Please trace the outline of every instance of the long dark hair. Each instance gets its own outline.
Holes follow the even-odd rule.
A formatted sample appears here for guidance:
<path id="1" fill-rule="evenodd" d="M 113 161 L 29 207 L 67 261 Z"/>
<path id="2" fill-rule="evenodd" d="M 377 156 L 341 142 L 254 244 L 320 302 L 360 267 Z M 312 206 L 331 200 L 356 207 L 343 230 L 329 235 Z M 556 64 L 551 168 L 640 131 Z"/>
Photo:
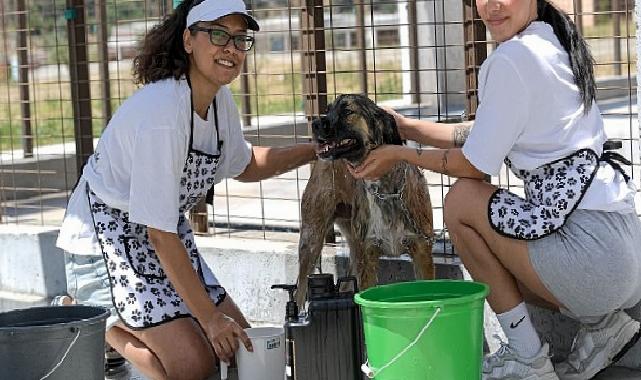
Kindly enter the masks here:
<path id="1" fill-rule="evenodd" d="M 560 43 L 569 55 L 569 59 L 575 82 L 580 92 L 580 96 L 584 107 L 585 113 L 589 112 L 596 95 L 596 87 L 593 69 L 594 60 L 591 54 L 588 46 L 575 25 L 568 15 L 546 0 L 537 0 L 538 20 L 551 25 Z"/>
<path id="2" fill-rule="evenodd" d="M 162 23 L 155 26 L 146 34 L 142 42 L 140 52 L 133 60 L 133 69 L 134 81 L 139 84 L 145 84 L 172 77 L 178 79 L 188 71 L 189 65 L 189 59 L 183 44 L 183 33 L 186 27 L 186 20 L 189 9 L 203 0 L 183 0 L 175 9 L 173 13 L 165 19 Z"/>

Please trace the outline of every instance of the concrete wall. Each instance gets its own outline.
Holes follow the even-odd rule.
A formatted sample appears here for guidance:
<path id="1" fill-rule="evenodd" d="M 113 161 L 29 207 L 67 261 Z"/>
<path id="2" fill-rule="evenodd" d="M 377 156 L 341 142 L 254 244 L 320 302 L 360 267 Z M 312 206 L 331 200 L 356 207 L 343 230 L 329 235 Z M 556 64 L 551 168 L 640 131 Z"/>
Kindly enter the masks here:
<path id="1" fill-rule="evenodd" d="M 285 305 L 288 299 L 287 293 L 281 290 L 270 290 L 271 285 L 282 283 L 292 284 L 296 283 L 298 272 L 297 244 L 292 243 L 267 241 L 263 240 L 235 239 L 220 237 L 197 237 L 197 245 L 205 260 L 209 264 L 219 280 L 249 319 L 253 323 L 282 324 L 285 317 Z M 327 248 L 323 251 L 322 266 L 324 273 L 336 274 L 335 249 Z"/>
<path id="2" fill-rule="evenodd" d="M 23 293 L 45 297 L 50 297 L 62 293 L 66 290 L 66 281 L 64 271 L 64 262 L 61 252 L 55 246 L 55 240 L 57 236 L 57 229 L 24 226 L 0 225 L 0 291 Z"/>
<path id="3" fill-rule="evenodd" d="M 284 318 L 287 295 L 284 291 L 270 289 L 271 285 L 279 283 L 295 284 L 297 279 L 298 270 L 297 243 L 288 242 L 278 242 L 259 239 L 238 239 L 223 237 L 208 237 L 196 236 L 196 243 L 205 260 L 211 267 L 221 283 L 228 291 L 250 321 L 263 324 L 281 324 Z M 55 247 L 56 229 L 0 225 L 0 292 L 9 292 L 44 298 L 50 298 L 66 291 L 66 282 L 63 251 Z M 413 279 L 413 268 L 410 260 L 403 258 L 382 261 L 379 277 L 383 283 Z M 348 263 L 347 252 L 341 248 L 324 247 L 322 262 L 322 272 L 343 276 L 347 274 Z M 441 278 L 463 278 L 457 265 L 437 265 L 437 276 Z"/>
<path id="4" fill-rule="evenodd" d="M 298 271 L 297 248 L 295 244 L 260 240 L 240 239 L 232 239 L 221 237 L 196 237 L 197 243 L 204 258 L 213 269 L 220 281 L 228 290 L 236 302 L 252 321 L 260 323 L 279 323 L 284 320 L 285 303 L 288 299 L 283 292 L 271 290 L 270 285 L 277 283 L 295 283 Z M 0 292 L 23 294 L 27 297 L 49 298 L 66 292 L 66 282 L 63 251 L 54 246 L 58 229 L 5 225 L 0 227 Z M 328 248 L 324 251 L 322 267 L 326 273 L 336 273 L 335 250 Z"/>

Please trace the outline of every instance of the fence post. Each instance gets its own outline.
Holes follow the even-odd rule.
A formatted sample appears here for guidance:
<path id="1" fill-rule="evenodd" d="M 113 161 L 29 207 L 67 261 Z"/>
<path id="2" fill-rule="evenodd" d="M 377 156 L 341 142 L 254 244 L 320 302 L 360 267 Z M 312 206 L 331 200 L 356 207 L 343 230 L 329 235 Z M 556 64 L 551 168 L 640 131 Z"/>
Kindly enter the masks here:
<path id="1" fill-rule="evenodd" d="M 366 95 L 368 94 L 368 82 L 367 59 L 367 46 L 365 32 L 365 17 L 364 0 L 356 0 L 356 36 L 359 53 L 358 59 L 361 72 L 360 78 L 361 92 Z"/>
<path id="2" fill-rule="evenodd" d="M 87 51 L 85 15 L 84 0 L 66 0 L 65 18 L 67 22 L 67 31 L 69 51 L 69 70 L 72 105 L 73 110 L 76 151 L 76 164 L 78 176 L 82 175 L 82 168 L 93 152 L 92 114 L 91 109 L 91 100 Z"/>
<path id="3" fill-rule="evenodd" d="M 614 24 L 613 26 L 614 60 L 614 74 L 618 76 L 622 75 L 622 66 L 621 37 L 621 19 L 622 21 L 621 13 L 625 7 L 621 7 L 620 0 L 612 0 L 613 20 Z M 627 11 L 626 14 L 625 19 L 627 23 Z"/>
<path id="4" fill-rule="evenodd" d="M 466 114 L 469 120 L 473 120 L 478 106 L 478 72 L 483 61 L 487 58 L 486 33 L 486 28 L 476 11 L 474 0 L 463 0 L 464 22 L 464 31 L 466 87 Z"/>
<path id="5" fill-rule="evenodd" d="M 243 64 L 240 79 L 242 102 L 242 114 L 243 126 L 247 127 L 251 125 L 251 117 L 252 115 L 250 93 L 250 87 L 247 58 Z M 248 11 L 251 11 L 251 2 L 247 2 L 247 7 Z"/>
<path id="6" fill-rule="evenodd" d="M 302 9 L 301 17 L 302 51 L 302 56 L 303 89 L 305 101 L 305 111 L 310 132 L 311 130 L 311 123 L 314 117 L 318 117 L 321 113 L 325 112 L 327 105 L 327 90 L 325 44 L 323 0 L 305 0 L 305 5 Z"/>
<path id="7" fill-rule="evenodd" d="M 99 74 L 102 85 L 101 89 L 103 102 L 102 105 L 103 121 L 103 129 L 107 125 L 112 116 L 110 89 L 110 82 L 109 61 L 107 39 L 108 39 L 107 32 L 106 0 L 96 0 L 95 5 L 95 9 L 97 25 L 98 60 L 99 64 Z"/>
<path id="8" fill-rule="evenodd" d="M 418 106 L 421 102 L 421 90 L 420 83 L 419 60 L 418 24 L 416 0 L 409 0 L 407 4 L 408 10 L 409 45 L 410 57 L 410 71 L 411 83 L 410 88 L 412 103 Z"/>
<path id="9" fill-rule="evenodd" d="M 29 158 L 33 157 L 33 136 L 31 124 L 31 113 L 29 87 L 29 68 L 28 51 L 27 36 L 28 32 L 27 19 L 27 12 L 25 4 L 25 0 L 17 0 L 17 17 L 18 21 L 17 32 L 18 81 L 18 85 L 20 90 L 20 99 L 22 119 L 22 136 L 23 158 Z"/>
<path id="10" fill-rule="evenodd" d="M 304 0 L 304 5 L 301 10 L 301 39 L 303 86 L 303 94 L 305 101 L 305 111 L 308 127 L 308 132 L 311 136 L 311 125 L 314 118 L 318 117 L 326 111 L 327 103 L 326 52 L 324 20 L 324 15 L 323 0 Z M 331 227 L 325 237 L 326 242 L 335 242 L 335 231 Z"/>

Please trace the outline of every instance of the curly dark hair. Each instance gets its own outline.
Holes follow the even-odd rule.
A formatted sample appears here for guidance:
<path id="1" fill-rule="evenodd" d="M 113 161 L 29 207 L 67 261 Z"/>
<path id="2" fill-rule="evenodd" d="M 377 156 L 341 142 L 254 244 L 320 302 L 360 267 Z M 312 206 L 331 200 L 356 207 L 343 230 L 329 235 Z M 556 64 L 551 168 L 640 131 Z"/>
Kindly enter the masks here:
<path id="1" fill-rule="evenodd" d="M 189 58 L 184 49 L 183 40 L 183 33 L 186 27 L 186 20 L 189 10 L 203 0 L 183 0 L 175 9 L 173 13 L 164 19 L 162 23 L 153 27 L 145 36 L 142 42 L 140 52 L 133 60 L 133 70 L 134 82 L 138 84 L 147 84 L 171 77 L 178 79 L 189 71 Z"/>

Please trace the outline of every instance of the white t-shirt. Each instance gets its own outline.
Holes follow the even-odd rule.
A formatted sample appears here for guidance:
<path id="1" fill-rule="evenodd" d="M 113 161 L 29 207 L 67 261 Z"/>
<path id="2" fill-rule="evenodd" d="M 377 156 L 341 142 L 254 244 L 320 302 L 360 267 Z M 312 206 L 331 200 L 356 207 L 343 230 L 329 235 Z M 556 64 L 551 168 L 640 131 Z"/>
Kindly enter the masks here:
<path id="1" fill-rule="evenodd" d="M 568 55 L 559 42 L 550 25 L 538 21 L 532 23 L 522 32 L 511 39 L 502 43 L 498 47 L 483 64 L 479 73 L 479 104 L 473 128 L 463 147 L 463 154 L 479 171 L 497 176 L 507 156 L 515 169 L 530 170 L 560 158 L 565 157 L 582 148 L 590 148 L 600 155 L 606 138 L 602 118 L 595 102 L 586 115 L 579 90 L 574 81 Z M 622 175 L 603 162 L 592 183 L 578 207 L 584 209 L 629 212 L 634 212 L 634 185 L 626 183 Z"/>
<path id="2" fill-rule="evenodd" d="M 177 232 L 179 213 L 179 185 L 188 151 L 190 127 L 190 90 L 185 80 L 168 79 L 146 85 L 137 91 L 120 106 L 100 138 L 94 154 L 85 166 L 80 181 L 70 198 L 57 242 L 58 247 L 75 254 L 100 254 L 96 239 L 85 188 L 86 183 L 108 206 L 129 212 L 129 221 L 169 232 Z M 224 142 L 215 178 L 216 184 L 223 179 L 236 177 L 244 171 L 251 159 L 251 145 L 243 138 L 238 111 L 228 88 L 223 86 L 216 95 L 220 139 Z M 211 154 L 218 154 L 213 107 L 209 106 L 207 120 L 203 120 L 194 112 L 193 148 Z"/>

